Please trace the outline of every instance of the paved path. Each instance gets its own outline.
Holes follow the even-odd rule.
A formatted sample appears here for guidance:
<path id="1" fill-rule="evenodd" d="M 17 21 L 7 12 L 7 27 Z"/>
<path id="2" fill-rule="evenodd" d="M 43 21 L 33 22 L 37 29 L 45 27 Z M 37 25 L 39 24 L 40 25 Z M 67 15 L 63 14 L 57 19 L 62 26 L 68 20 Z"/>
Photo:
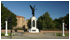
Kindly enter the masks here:
<path id="1" fill-rule="evenodd" d="M 38 34 L 27 34 L 19 33 L 20 32 L 16 33 L 16 35 L 11 38 L 14 39 L 69 39 L 69 36 L 63 36 L 65 37 L 61 36 L 55 36 L 54 33 L 50 33 Z M 10 39 L 10 35 L 9 37 L 1 36 L 1 39 Z"/>

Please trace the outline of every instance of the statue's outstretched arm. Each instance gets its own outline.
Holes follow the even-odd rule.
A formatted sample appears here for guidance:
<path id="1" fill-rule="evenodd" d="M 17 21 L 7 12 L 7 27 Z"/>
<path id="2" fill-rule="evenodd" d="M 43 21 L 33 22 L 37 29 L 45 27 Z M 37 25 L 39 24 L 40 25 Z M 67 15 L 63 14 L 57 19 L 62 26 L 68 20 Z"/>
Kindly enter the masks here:
<path id="1" fill-rule="evenodd" d="M 32 8 L 32 6 L 30 5 L 31 10 Z"/>
<path id="2" fill-rule="evenodd" d="M 34 5 L 34 9 L 35 7 L 37 5 Z"/>

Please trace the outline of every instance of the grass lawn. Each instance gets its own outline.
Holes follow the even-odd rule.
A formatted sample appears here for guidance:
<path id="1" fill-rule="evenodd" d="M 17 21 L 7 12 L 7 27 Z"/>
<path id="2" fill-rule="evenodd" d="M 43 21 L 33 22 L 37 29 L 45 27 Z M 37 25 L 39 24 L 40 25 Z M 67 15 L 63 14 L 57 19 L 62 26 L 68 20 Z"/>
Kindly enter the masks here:
<path id="1" fill-rule="evenodd" d="M 5 36 L 5 33 L 1 33 L 1 36 Z M 8 33 L 8 36 L 11 36 L 11 33 Z M 13 34 L 13 36 L 14 36 L 14 35 Z"/>
<path id="2" fill-rule="evenodd" d="M 65 36 L 69 36 L 69 33 L 65 33 L 64 32 Z M 56 33 L 56 36 L 59 36 L 59 33 Z M 60 33 L 60 36 L 62 36 L 62 33 Z"/>

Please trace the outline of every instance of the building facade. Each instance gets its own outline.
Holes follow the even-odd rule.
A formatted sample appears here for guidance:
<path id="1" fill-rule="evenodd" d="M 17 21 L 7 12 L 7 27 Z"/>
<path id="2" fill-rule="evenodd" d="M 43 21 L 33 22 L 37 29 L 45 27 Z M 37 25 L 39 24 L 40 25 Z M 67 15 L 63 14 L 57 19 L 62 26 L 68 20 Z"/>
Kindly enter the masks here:
<path id="1" fill-rule="evenodd" d="M 17 25 L 16 28 L 23 28 L 25 25 L 25 29 L 28 29 L 27 23 L 29 19 L 25 20 L 25 17 L 21 16 L 16 16 L 17 21 Z"/>

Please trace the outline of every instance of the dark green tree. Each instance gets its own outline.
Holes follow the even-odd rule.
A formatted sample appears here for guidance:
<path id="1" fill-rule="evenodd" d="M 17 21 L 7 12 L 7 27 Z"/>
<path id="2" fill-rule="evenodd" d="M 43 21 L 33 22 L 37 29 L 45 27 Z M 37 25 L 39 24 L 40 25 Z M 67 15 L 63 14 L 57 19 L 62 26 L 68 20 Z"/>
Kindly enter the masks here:
<path id="1" fill-rule="evenodd" d="M 37 28 L 40 30 L 42 30 L 43 26 L 42 28 L 42 16 L 38 18 L 37 23 Z"/>
<path id="2" fill-rule="evenodd" d="M 4 8 L 3 3 L 1 3 L 1 24 L 2 22 L 1 28 L 2 26 L 5 30 L 5 24 L 6 18 L 9 19 L 7 18 L 11 16 L 12 18 L 12 27 L 14 27 L 18 24 L 17 23 L 16 15 L 9 10 L 5 7 Z M 11 28 L 11 26 L 7 26 L 10 28 Z M 10 25 L 9 23 L 8 25 Z"/>
<path id="3" fill-rule="evenodd" d="M 54 28 L 56 27 L 54 26 L 52 18 L 51 18 L 49 13 L 47 11 L 46 13 L 39 17 L 37 21 L 38 22 L 38 26 L 42 27 L 40 28 L 44 30 Z"/>
<path id="4" fill-rule="evenodd" d="M 68 30 L 69 28 L 69 13 L 64 17 L 64 21 L 66 25 L 67 23 L 67 26 L 65 26 Z"/>
<path id="5" fill-rule="evenodd" d="M 27 25 L 30 30 L 31 26 L 31 18 L 30 18 L 27 24 Z"/>
<path id="6" fill-rule="evenodd" d="M 54 19 L 55 27 L 55 28 L 59 29 L 60 27 L 60 29 L 62 28 L 58 25 L 62 25 L 59 20 L 60 19 Z M 62 20 L 61 19 L 61 21 L 62 21 Z"/>
<path id="7" fill-rule="evenodd" d="M 64 27 L 68 28 L 66 29 L 69 29 L 69 14 L 65 15 L 67 16 L 61 17 L 58 19 L 54 19 L 53 23 L 54 22 L 55 23 L 55 27 L 58 29 L 61 29 L 62 31 L 62 20 L 64 20 L 64 23 L 68 25 Z"/>

